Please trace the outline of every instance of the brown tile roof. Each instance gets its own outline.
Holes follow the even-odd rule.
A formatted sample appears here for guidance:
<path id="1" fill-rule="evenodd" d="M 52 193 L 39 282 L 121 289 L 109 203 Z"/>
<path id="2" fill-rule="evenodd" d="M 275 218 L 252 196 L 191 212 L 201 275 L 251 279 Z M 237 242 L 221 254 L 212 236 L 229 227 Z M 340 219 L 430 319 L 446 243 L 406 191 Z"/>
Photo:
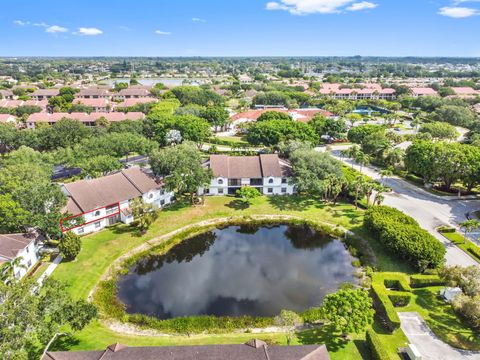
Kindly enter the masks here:
<path id="1" fill-rule="evenodd" d="M 210 156 L 209 166 L 216 177 L 235 178 L 259 178 L 272 176 L 275 177 L 281 177 L 285 172 L 284 168 L 287 163 L 280 161 L 280 160 L 277 154 L 262 154 L 258 156 L 240 156 L 214 155 Z"/>
<path id="2" fill-rule="evenodd" d="M 110 103 L 107 99 L 103 98 L 77 98 L 72 102 L 75 104 L 81 104 L 86 106 L 97 107 L 106 107 Z"/>
<path id="3" fill-rule="evenodd" d="M 107 89 L 95 88 L 88 88 L 86 89 L 81 89 L 77 95 L 78 96 L 105 96 L 109 95 L 109 91 Z"/>
<path id="4" fill-rule="evenodd" d="M 141 347 L 129 347 L 119 344 L 111 345 L 104 351 L 62 352 L 48 352 L 41 360 L 130 360 L 134 359 L 149 360 L 329 360 L 330 358 L 325 345 L 282 346 L 268 345 L 264 341 L 257 340 L 245 344 L 225 345 L 187 346 Z"/>
<path id="5" fill-rule="evenodd" d="M 68 202 L 63 211 L 73 215 L 77 215 L 83 212 L 88 212 L 92 210 L 139 197 L 143 194 L 153 189 L 157 189 L 161 187 L 161 183 L 157 182 L 151 175 L 146 173 L 138 167 L 134 167 L 117 173 L 94 179 L 82 180 L 63 185 L 69 196 Z"/>
<path id="6" fill-rule="evenodd" d="M 31 234 L 18 233 L 14 234 L 0 234 L 0 256 L 9 259 L 14 259 L 18 254 L 22 250 L 26 247 L 33 241 L 37 238 L 37 234 Z"/>
<path id="7" fill-rule="evenodd" d="M 154 98 L 128 98 L 130 99 L 125 99 L 125 100 L 117 104 L 118 107 L 128 107 L 133 106 L 139 104 L 150 103 L 158 101 L 158 99 Z"/>
<path id="8" fill-rule="evenodd" d="M 39 89 L 30 94 L 33 96 L 57 96 L 59 93 L 59 89 Z"/>
<path id="9" fill-rule="evenodd" d="M 147 89 L 143 88 L 126 88 L 128 89 L 124 89 L 120 90 L 118 94 L 122 96 L 148 96 L 151 94 L 150 93 Z"/>

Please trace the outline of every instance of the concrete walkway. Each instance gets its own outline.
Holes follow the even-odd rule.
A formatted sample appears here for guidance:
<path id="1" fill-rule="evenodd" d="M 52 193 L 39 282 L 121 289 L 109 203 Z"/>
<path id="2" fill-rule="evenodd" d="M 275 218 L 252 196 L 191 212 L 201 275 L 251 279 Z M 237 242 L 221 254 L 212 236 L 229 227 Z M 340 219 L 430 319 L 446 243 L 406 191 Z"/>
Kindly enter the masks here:
<path id="1" fill-rule="evenodd" d="M 400 312 L 398 313 L 401 323 L 401 328 L 407 337 L 410 343 L 414 344 L 422 355 L 422 359 L 427 360 L 480 360 L 480 352 L 474 352 L 456 349 L 440 340 L 430 329 L 426 323 L 418 313 L 414 312 Z"/>
<path id="2" fill-rule="evenodd" d="M 43 274 L 41 275 L 37 281 L 37 284 L 41 287 L 46 278 L 52 274 L 53 272 L 63 259 L 61 255 L 58 255 L 53 261 L 47 268 Z"/>

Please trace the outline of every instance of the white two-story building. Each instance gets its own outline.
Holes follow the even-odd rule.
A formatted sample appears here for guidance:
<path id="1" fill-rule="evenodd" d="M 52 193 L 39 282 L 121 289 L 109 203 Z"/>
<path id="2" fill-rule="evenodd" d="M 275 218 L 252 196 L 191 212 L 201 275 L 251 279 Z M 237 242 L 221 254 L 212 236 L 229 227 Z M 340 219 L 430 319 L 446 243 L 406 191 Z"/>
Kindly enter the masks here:
<path id="1" fill-rule="evenodd" d="M 21 278 L 39 261 L 40 257 L 39 247 L 41 238 L 34 232 L 31 233 L 0 234 L 0 266 L 8 262 L 10 262 L 18 258 L 20 259 L 18 266 L 14 266 L 13 271 L 13 275 L 17 280 Z"/>
<path id="2" fill-rule="evenodd" d="M 132 200 L 142 198 L 145 203 L 152 204 L 156 207 L 160 208 L 172 202 L 174 198 L 174 194 L 165 190 L 162 182 L 146 171 L 138 167 L 133 167 L 101 178 L 82 180 L 71 183 L 64 184 L 61 189 L 68 197 L 68 201 L 64 211 L 68 216 L 62 220 L 62 231 L 66 232 L 70 230 L 79 235 L 85 234 L 100 230 L 119 221 L 128 224 L 134 220 L 130 206 Z"/>
<path id="3" fill-rule="evenodd" d="M 288 162 L 279 158 L 277 154 L 262 154 L 257 156 L 241 156 L 211 155 L 210 158 L 204 165 L 212 170 L 214 176 L 209 187 L 204 189 L 200 189 L 199 193 L 209 195 L 232 195 L 243 186 L 250 186 L 256 188 L 264 195 L 282 195 L 293 194 L 295 190 L 293 185 L 288 181 L 291 174 L 291 167 Z"/>

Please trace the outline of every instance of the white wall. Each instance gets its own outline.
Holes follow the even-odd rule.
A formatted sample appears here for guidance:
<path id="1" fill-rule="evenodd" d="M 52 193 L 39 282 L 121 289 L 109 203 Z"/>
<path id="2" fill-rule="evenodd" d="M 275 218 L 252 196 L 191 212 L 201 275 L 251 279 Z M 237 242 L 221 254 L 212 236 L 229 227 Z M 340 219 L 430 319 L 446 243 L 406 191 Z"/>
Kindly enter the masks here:
<path id="1" fill-rule="evenodd" d="M 25 267 L 14 267 L 14 274 L 17 279 L 21 278 L 38 262 L 39 258 L 38 249 L 34 240 L 28 246 L 18 253 L 17 257 L 22 257 L 20 264 Z"/>

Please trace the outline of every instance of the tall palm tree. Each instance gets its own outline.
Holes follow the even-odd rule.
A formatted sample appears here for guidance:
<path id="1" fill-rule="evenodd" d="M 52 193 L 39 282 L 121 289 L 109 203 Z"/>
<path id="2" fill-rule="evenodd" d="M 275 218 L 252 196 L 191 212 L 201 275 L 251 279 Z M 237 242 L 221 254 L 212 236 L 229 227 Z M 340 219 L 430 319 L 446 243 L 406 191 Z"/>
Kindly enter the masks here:
<path id="1" fill-rule="evenodd" d="M 6 282 L 10 282 L 15 281 L 15 269 L 25 269 L 26 267 L 22 262 L 23 258 L 22 257 L 18 257 L 4 264 L 0 269 L 0 281 Z"/>
<path id="2" fill-rule="evenodd" d="M 355 160 L 360 166 L 360 171 L 362 174 L 363 167 L 369 164 L 371 160 L 371 157 L 367 154 L 361 151 L 359 151 L 356 156 L 355 159 Z"/>

